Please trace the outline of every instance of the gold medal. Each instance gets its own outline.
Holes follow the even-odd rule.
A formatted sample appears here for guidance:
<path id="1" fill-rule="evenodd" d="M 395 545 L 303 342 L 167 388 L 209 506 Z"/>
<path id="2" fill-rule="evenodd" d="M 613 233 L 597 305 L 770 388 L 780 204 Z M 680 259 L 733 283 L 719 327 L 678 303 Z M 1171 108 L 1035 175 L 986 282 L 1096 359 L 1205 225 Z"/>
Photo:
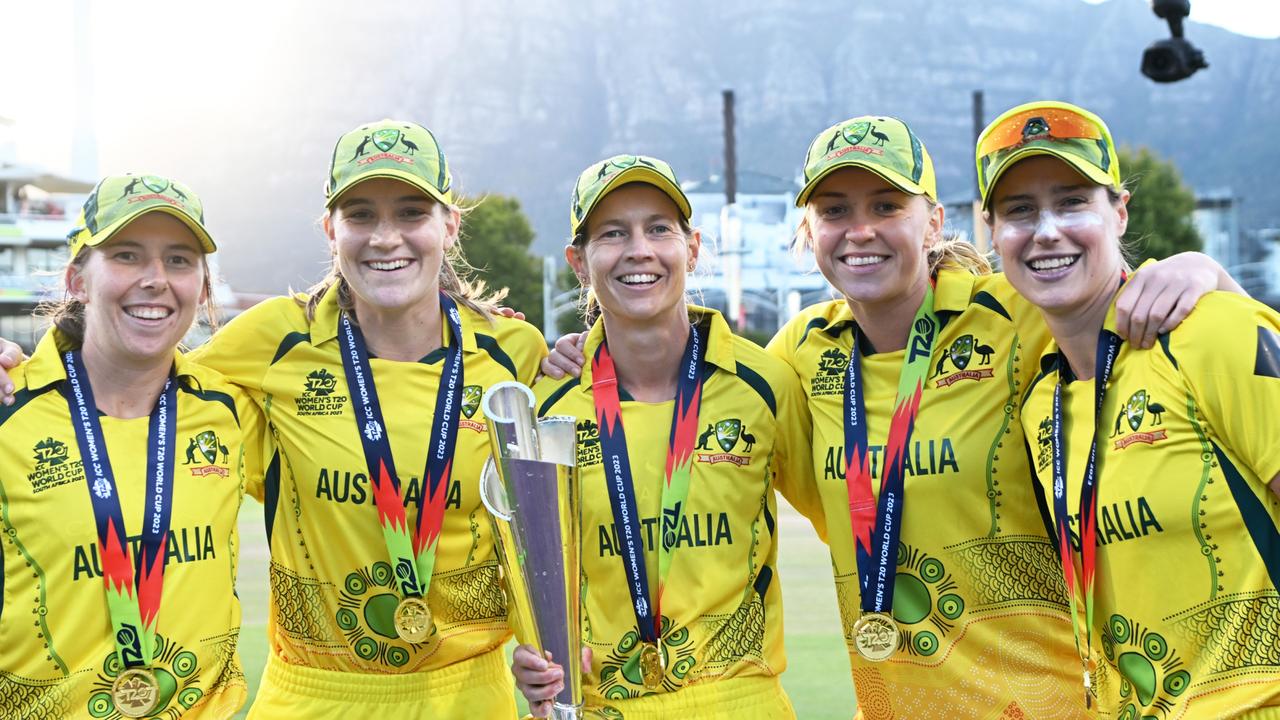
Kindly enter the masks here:
<path id="1" fill-rule="evenodd" d="M 651 690 L 657 690 L 661 688 L 665 675 L 665 659 L 661 651 L 656 643 L 644 642 L 641 646 L 639 661 L 642 678 L 645 688 Z"/>
<path id="2" fill-rule="evenodd" d="M 147 668 L 131 668 L 121 672 L 112 684 L 111 695 L 116 709 L 125 717 L 134 718 L 148 717 L 156 709 L 159 693 L 158 681 L 153 671 Z"/>
<path id="3" fill-rule="evenodd" d="M 394 614 L 394 623 L 398 636 L 405 641 L 412 643 L 421 643 L 427 639 L 433 626 L 433 620 L 431 611 L 425 599 L 421 597 L 406 597 L 399 602 Z"/>
<path id="4" fill-rule="evenodd" d="M 855 622 L 853 627 L 855 647 L 861 657 L 872 662 L 884 661 L 893 655 L 900 643 L 900 631 L 892 617 L 887 613 L 865 613 Z"/>

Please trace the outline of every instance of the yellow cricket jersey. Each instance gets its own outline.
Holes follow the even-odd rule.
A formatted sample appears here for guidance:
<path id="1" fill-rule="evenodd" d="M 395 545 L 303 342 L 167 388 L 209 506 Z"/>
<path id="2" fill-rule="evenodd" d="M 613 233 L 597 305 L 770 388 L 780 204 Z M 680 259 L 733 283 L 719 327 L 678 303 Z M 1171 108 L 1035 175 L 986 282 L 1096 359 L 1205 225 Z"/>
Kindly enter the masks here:
<path id="1" fill-rule="evenodd" d="M 392 618 L 399 599 L 374 501 L 340 353 L 338 295 L 332 288 L 322 299 L 311 322 L 295 298 L 277 297 L 247 310 L 222 329 L 199 352 L 200 361 L 225 373 L 260 401 L 270 427 L 264 484 L 249 491 L 264 501 L 267 534 L 271 552 L 269 640 L 273 655 L 284 662 L 330 670 L 366 673 L 403 673 L 438 669 L 481 654 L 502 644 L 510 635 L 489 520 L 479 498 L 479 474 L 489 451 L 487 428 L 479 403 L 484 390 L 496 382 L 518 380 L 530 385 L 547 347 L 540 333 L 524 321 L 502 318 L 489 319 L 460 305 L 464 383 L 462 409 L 435 568 L 427 598 L 436 626 L 428 641 L 414 645 L 398 638 Z M 422 478 L 445 352 L 442 347 L 416 363 L 370 359 L 411 528 L 416 522 L 423 494 Z"/>
<path id="2" fill-rule="evenodd" d="M 814 494 L 807 455 L 808 421 L 798 384 L 791 370 L 749 341 L 733 336 L 723 318 L 714 311 L 691 307 L 691 316 L 708 328 L 706 360 L 690 486 L 661 605 L 661 644 L 668 668 L 661 693 L 727 678 L 777 676 L 784 668 L 782 599 L 777 568 L 776 487 L 802 510 L 821 515 Z M 542 379 L 535 387 L 539 416 L 573 416 L 577 423 L 579 468 L 582 485 L 582 550 L 584 643 L 593 650 L 592 672 L 583 679 L 588 706 L 607 717 L 622 718 L 629 699 L 649 695 L 638 672 L 639 635 L 604 470 L 588 361 L 580 378 Z M 621 389 L 622 415 L 652 599 L 657 587 L 659 515 L 674 401 L 652 403 L 633 400 Z M 585 355 L 592 358 L 605 333 L 600 320 L 588 333 Z"/>
<path id="3" fill-rule="evenodd" d="M 1093 643 L 1104 716 L 1173 718 L 1280 717 L 1280 502 L 1265 484 L 1280 472 L 1280 315 L 1251 299 L 1225 293 L 1206 294 L 1187 319 L 1149 351 L 1122 345 L 1107 388 L 1098 437 L 1096 586 Z M 1063 400 L 1067 500 L 1078 568 L 1080 491 L 1094 421 L 1095 381 L 1076 380 L 1064 385 Z M 1052 396 L 1058 377 L 1056 346 L 1050 346 L 1024 408 L 1023 418 L 1041 484 L 1052 489 Z M 1249 708 L 1270 707 L 1270 713 L 1248 714 Z M 1114 308 L 1107 325 L 1114 330 Z"/>
<path id="4" fill-rule="evenodd" d="M 903 632 L 903 646 L 887 662 L 865 662 L 854 649 L 852 628 L 862 611 L 845 476 L 843 409 L 846 372 L 853 340 L 853 315 L 844 299 L 809 307 L 789 322 L 770 343 L 769 350 L 789 363 L 799 375 L 812 418 L 812 461 L 825 512 L 837 595 L 860 711 L 866 719 L 1073 718 L 1082 699 L 1060 570 L 1039 511 L 1019 421 L 1018 401 L 1036 372 L 1036 359 L 1048 336 L 1036 310 L 1019 297 L 1002 276 L 943 270 L 936 277 L 935 308 L 943 327 L 934 346 L 920 408 L 906 457 L 905 508 L 897 559 L 893 614 Z M 905 352 L 878 352 L 863 346 L 862 359 L 872 474 L 877 481 Z"/>
<path id="5" fill-rule="evenodd" d="M 0 715 L 6 718 L 118 717 L 109 690 L 120 669 L 109 614 L 94 513 L 66 398 L 66 375 L 58 345 L 64 338 L 53 329 L 44 336 L 31 357 L 12 372 L 17 402 L 0 410 L 0 552 L 4 571 L 0 596 Z M 162 596 L 157 619 L 157 648 L 153 666 L 161 686 L 157 713 L 167 717 L 228 718 L 245 702 L 246 686 L 236 650 L 242 611 L 234 593 L 238 553 L 237 516 L 248 476 L 255 474 L 253 453 L 245 453 L 241 438 L 260 434 L 259 410 L 220 376 L 174 353 L 178 380 L 173 492 Z M 139 553 L 145 489 L 149 418 L 118 419 L 104 416 L 100 419 L 133 558 Z"/>

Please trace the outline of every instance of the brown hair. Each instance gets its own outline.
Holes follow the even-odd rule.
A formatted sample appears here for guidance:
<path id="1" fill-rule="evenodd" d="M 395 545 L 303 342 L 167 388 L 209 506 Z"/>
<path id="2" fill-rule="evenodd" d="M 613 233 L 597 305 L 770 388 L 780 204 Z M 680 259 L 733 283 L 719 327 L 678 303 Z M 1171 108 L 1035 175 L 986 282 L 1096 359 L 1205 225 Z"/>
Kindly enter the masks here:
<path id="1" fill-rule="evenodd" d="M 469 264 L 461 248 L 461 224 L 458 239 L 445 253 L 438 277 L 439 288 L 456 302 L 490 319 L 496 314 L 498 305 L 508 294 L 506 287 L 490 293 L 484 280 L 475 277 L 476 269 Z M 308 321 L 314 320 L 315 312 L 324 294 L 336 285 L 338 307 L 358 323 L 351 290 L 333 255 L 325 277 L 307 290 L 305 299 L 298 299 L 299 304 L 304 307 Z M 448 207 L 464 216 L 475 206 L 445 205 L 426 195 L 432 201 L 433 213 Z M 320 222 L 324 221 L 333 210 L 329 210 L 320 218 Z"/>
<path id="2" fill-rule="evenodd" d="M 945 231 L 940 240 L 925 248 L 928 272 L 931 277 L 936 275 L 939 270 L 944 269 L 966 271 L 976 275 L 987 275 L 993 272 L 990 260 L 971 243 L 961 238 L 960 233 L 954 231 Z M 793 241 L 793 251 L 799 253 L 804 250 L 812 250 L 813 239 L 809 226 L 808 207 L 797 227 Z M 927 196 L 920 195 L 928 206 L 930 214 L 939 204 Z"/>
<path id="3" fill-rule="evenodd" d="M 64 288 L 64 296 L 60 301 L 43 302 L 35 309 L 34 316 L 49 323 L 77 348 L 83 345 L 85 329 L 85 305 L 70 295 L 69 288 Z M 216 331 L 220 325 L 218 312 L 212 286 L 211 272 L 205 255 L 201 255 L 200 262 L 203 272 L 203 288 L 207 301 L 200 306 L 211 331 Z M 99 252 L 96 247 L 85 246 L 75 257 L 69 260 L 66 267 L 81 273 L 92 252 Z"/>

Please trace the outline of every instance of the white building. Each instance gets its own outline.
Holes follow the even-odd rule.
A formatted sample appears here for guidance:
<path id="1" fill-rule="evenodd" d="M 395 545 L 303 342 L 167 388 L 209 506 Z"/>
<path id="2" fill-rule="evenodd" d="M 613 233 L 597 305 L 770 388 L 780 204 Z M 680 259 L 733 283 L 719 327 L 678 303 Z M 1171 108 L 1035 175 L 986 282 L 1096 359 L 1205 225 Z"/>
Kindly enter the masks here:
<path id="1" fill-rule="evenodd" d="M 31 313 L 41 301 L 56 299 L 67 257 L 67 236 L 74 224 L 83 201 L 93 187 L 92 183 L 47 173 L 37 168 L 0 160 L 0 336 L 17 342 L 29 351 L 43 330 Z"/>
<path id="2" fill-rule="evenodd" d="M 827 282 L 817 270 L 811 252 L 794 253 L 791 246 L 803 210 L 794 207 L 794 199 L 800 187 L 796 182 L 749 171 L 738 173 L 736 204 L 726 212 L 723 179 L 715 176 L 705 181 L 687 183 L 683 186 L 693 208 L 693 224 L 703 231 L 703 250 L 691 288 L 702 292 L 702 303 L 724 312 L 731 325 L 769 336 L 803 307 L 832 297 Z"/>

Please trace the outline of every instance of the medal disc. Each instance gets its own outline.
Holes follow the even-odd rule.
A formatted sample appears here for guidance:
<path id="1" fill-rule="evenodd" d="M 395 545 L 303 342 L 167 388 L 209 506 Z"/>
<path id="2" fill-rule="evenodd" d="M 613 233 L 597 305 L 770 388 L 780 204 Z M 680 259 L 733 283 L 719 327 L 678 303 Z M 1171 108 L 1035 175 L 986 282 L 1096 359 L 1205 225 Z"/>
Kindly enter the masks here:
<path id="1" fill-rule="evenodd" d="M 884 661 L 893 655 L 900 643 L 900 631 L 891 616 L 886 613 L 867 613 L 858 618 L 853 627 L 855 646 L 858 654 L 865 659 L 872 662 Z"/>
<path id="2" fill-rule="evenodd" d="M 644 642 L 641 647 L 640 658 L 640 670 L 645 687 L 650 690 L 656 690 L 661 688 L 665 675 L 665 660 L 661 651 L 655 643 Z"/>
<path id="3" fill-rule="evenodd" d="M 394 615 L 394 623 L 397 633 L 401 639 L 411 643 L 420 643 L 425 641 L 429 635 L 433 625 L 432 613 L 425 599 L 418 597 L 406 597 L 399 602 Z"/>
<path id="4" fill-rule="evenodd" d="M 156 708 L 159 692 L 158 680 L 153 672 L 146 668 L 132 668 L 122 671 L 112 684 L 111 692 L 112 700 L 117 710 L 126 717 L 133 718 L 148 717 Z"/>

